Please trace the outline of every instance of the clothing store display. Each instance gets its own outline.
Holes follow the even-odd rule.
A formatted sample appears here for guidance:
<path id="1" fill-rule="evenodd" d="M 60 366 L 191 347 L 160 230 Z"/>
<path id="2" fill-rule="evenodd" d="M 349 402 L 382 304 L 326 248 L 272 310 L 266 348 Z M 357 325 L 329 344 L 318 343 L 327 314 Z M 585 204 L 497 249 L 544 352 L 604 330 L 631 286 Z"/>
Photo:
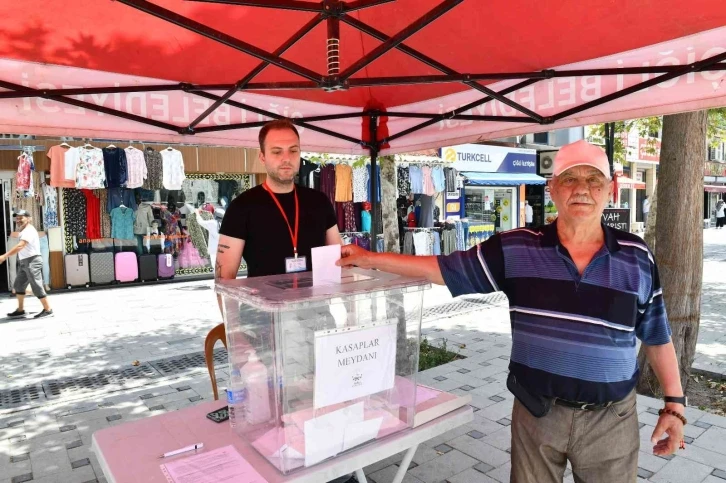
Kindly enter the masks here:
<path id="1" fill-rule="evenodd" d="M 368 171 L 365 166 L 354 167 L 353 170 L 352 178 L 353 184 L 353 202 L 357 203 L 362 202 L 368 202 L 368 184 L 369 176 Z"/>
<path id="2" fill-rule="evenodd" d="M 66 234 L 71 236 L 75 236 L 79 238 L 85 238 L 86 232 L 86 199 L 84 194 L 78 189 L 63 189 L 63 195 L 64 213 L 65 217 L 64 222 Z"/>
<path id="3" fill-rule="evenodd" d="M 20 192 L 18 192 L 15 178 L 11 178 L 10 205 L 11 209 L 14 213 L 20 210 L 26 210 L 32 216 L 31 224 L 38 230 L 42 230 L 43 219 L 41 216 L 41 208 L 45 203 L 44 192 L 41 186 L 43 174 L 34 170 L 31 174 L 30 190 L 22 192 L 27 194 L 32 191 L 35 194 L 31 196 L 25 196 Z"/>
<path id="4" fill-rule="evenodd" d="M 54 227 L 50 228 L 46 231 L 49 241 L 49 251 L 63 251 L 63 246 L 62 227 Z"/>
<path id="5" fill-rule="evenodd" d="M 106 175 L 105 170 L 104 155 L 101 149 L 93 147 L 81 147 L 78 151 L 79 156 L 78 161 L 75 167 L 75 186 L 79 189 L 98 189 L 106 187 Z"/>
<path id="6" fill-rule="evenodd" d="M 411 165 L 408 169 L 409 172 L 410 186 L 411 193 L 416 194 L 424 194 L 424 184 L 422 168 L 419 166 Z"/>
<path id="7" fill-rule="evenodd" d="M 381 180 L 380 165 L 376 165 L 376 177 L 377 187 L 376 200 L 379 204 L 381 200 L 381 190 L 382 192 L 381 184 Z M 372 202 L 373 198 L 371 192 L 371 186 L 372 182 L 371 175 L 371 166 L 369 163 L 366 167 L 368 173 L 369 178 L 368 181 L 368 200 Z"/>
<path id="8" fill-rule="evenodd" d="M 50 160 L 50 186 L 55 187 L 71 188 L 75 187 L 75 176 L 70 177 L 66 177 L 66 173 L 65 169 L 66 163 L 66 156 L 69 150 L 73 149 L 77 152 L 77 148 L 71 148 L 69 145 L 60 145 L 52 146 L 48 151 L 46 155 Z"/>
<path id="9" fill-rule="evenodd" d="M 442 166 L 438 165 L 433 167 L 432 166 L 431 175 L 435 192 L 441 192 L 445 191 L 446 187 L 446 181 L 444 171 Z"/>
<path id="10" fill-rule="evenodd" d="M 361 231 L 366 232 L 370 232 L 371 230 L 371 215 L 370 211 L 362 211 L 361 216 Z"/>
<path id="11" fill-rule="evenodd" d="M 417 225 L 417 220 L 415 211 L 412 211 L 408 213 L 407 218 L 407 226 L 410 228 L 415 228 Z"/>
<path id="12" fill-rule="evenodd" d="M 79 286 L 86 286 L 90 284 L 90 280 L 89 261 L 88 254 L 82 253 L 84 254 L 69 254 L 64 256 L 65 279 L 65 283 L 68 287 Z"/>
<path id="13" fill-rule="evenodd" d="M 107 147 L 102 149 L 106 179 L 106 187 L 111 188 L 119 188 L 125 185 L 128 179 L 128 168 L 126 154 L 125 150 L 115 147 Z"/>
<path id="14" fill-rule="evenodd" d="M 433 240 L 432 247 L 433 247 L 432 251 L 432 255 L 436 256 L 441 255 L 441 237 L 439 232 L 438 231 L 434 231 L 432 232 Z"/>
<path id="15" fill-rule="evenodd" d="M 336 181 L 335 200 L 337 202 L 348 202 L 353 200 L 353 181 L 352 177 L 353 175 L 352 168 L 348 165 L 342 163 L 335 166 Z"/>
<path id="16" fill-rule="evenodd" d="M 346 231 L 345 229 L 345 212 L 343 207 L 343 203 L 335 202 L 335 209 L 338 229 L 340 233 Z"/>
<path id="17" fill-rule="evenodd" d="M 423 166 L 421 169 L 422 173 L 423 183 L 423 194 L 431 196 L 436 192 L 434 187 L 432 175 L 432 170 L 430 166 Z"/>
<path id="18" fill-rule="evenodd" d="M 442 255 L 449 255 L 457 250 L 456 230 L 453 226 L 449 226 L 442 231 Z"/>
<path id="19" fill-rule="evenodd" d="M 86 206 L 86 238 L 93 240 L 101 238 L 101 228 L 100 223 L 101 219 L 100 214 L 101 208 L 99 199 L 93 191 L 89 190 L 81 190 L 85 198 Z"/>
<path id="20" fill-rule="evenodd" d="M 110 214 L 111 224 L 111 237 L 116 239 L 131 240 L 135 240 L 133 230 L 135 215 L 134 211 L 129 207 L 119 207 L 113 209 Z"/>
<path id="21" fill-rule="evenodd" d="M 143 281 L 147 281 L 156 280 L 158 277 L 158 268 L 157 255 L 149 254 L 144 255 L 140 255 L 138 258 L 139 266 L 139 280 Z"/>
<path id="22" fill-rule="evenodd" d="M 399 166 L 397 169 L 397 183 L 398 197 L 404 197 L 408 195 L 411 191 L 411 186 L 409 172 L 409 168 Z"/>
<path id="23" fill-rule="evenodd" d="M 18 158 L 18 166 L 15 177 L 16 185 L 16 190 L 24 195 L 23 192 L 31 190 L 31 174 L 34 170 L 33 156 L 28 153 L 22 153 Z"/>
<path id="24" fill-rule="evenodd" d="M 143 151 L 146 163 L 147 171 L 147 176 L 142 185 L 143 188 L 149 190 L 159 190 L 163 188 L 163 160 L 161 154 L 157 151 L 150 147 L 146 147 Z"/>
<path id="25" fill-rule="evenodd" d="M 294 227 L 296 223 L 295 195 L 298 199 L 300 220 L 297 251 L 299 257 L 306 257 L 308 270 L 312 269 L 311 252 L 312 248 L 326 245 L 326 231 L 337 224 L 335 210 L 328 197 L 320 192 L 299 186 L 292 193 L 275 193 L 276 198 L 286 214 L 287 223 L 281 214 L 280 209 L 269 192 L 265 190 L 264 185 L 260 185 L 244 192 L 229 204 L 219 234 L 245 240 L 243 257 L 247 264 L 249 277 L 286 273 L 285 259 L 294 255 L 289 226 Z"/>
<path id="26" fill-rule="evenodd" d="M 453 192 L 457 189 L 456 185 L 456 181 L 457 173 L 456 169 L 447 167 L 444 171 L 445 171 L 445 188 L 447 192 Z"/>
<path id="27" fill-rule="evenodd" d="M 161 211 L 162 230 L 166 238 L 165 241 L 164 253 L 171 254 L 176 257 L 179 253 L 181 246 L 182 237 L 181 236 L 181 230 L 179 223 L 181 216 L 179 210 L 175 208 L 173 211 L 163 207 Z"/>
<path id="28" fill-rule="evenodd" d="M 94 285 L 100 285 L 111 284 L 115 279 L 115 273 L 114 252 L 91 252 L 89 257 L 90 269 L 90 282 Z"/>
<path id="29" fill-rule="evenodd" d="M 355 219 L 355 212 L 353 202 L 343 202 L 344 220 L 344 231 L 349 232 L 354 232 L 358 230 Z"/>
<path id="30" fill-rule="evenodd" d="M 315 163 L 306 160 L 302 160 L 301 164 L 296 180 L 296 184 L 310 188 L 312 188 L 311 181 L 311 173 L 316 170 L 319 169 L 319 165 Z"/>
<path id="31" fill-rule="evenodd" d="M 77 166 L 80 161 L 80 151 L 83 147 L 72 147 L 66 151 L 64 157 L 64 175 L 67 182 L 72 183 L 72 186 L 66 186 L 70 188 L 74 188 L 76 184 L 76 170 Z"/>
<path id="32" fill-rule="evenodd" d="M 429 228 L 434 226 L 433 217 L 433 207 L 434 205 L 433 196 L 421 195 L 420 200 L 421 204 L 420 209 L 420 214 L 421 215 L 417 216 L 418 226 L 424 228 Z"/>
<path id="33" fill-rule="evenodd" d="M 320 191 L 322 190 L 321 185 L 321 171 L 319 167 L 317 170 L 313 171 L 310 175 L 311 188 Z"/>
<path id="34" fill-rule="evenodd" d="M 158 278 L 167 279 L 173 278 L 175 274 L 175 263 L 173 257 L 170 255 L 165 254 L 161 254 L 156 256 L 157 274 Z"/>
<path id="35" fill-rule="evenodd" d="M 235 180 L 221 180 L 217 182 L 218 188 L 218 199 L 212 200 L 216 203 L 224 197 L 230 203 L 237 195 L 243 191 L 241 187 L 239 182 Z"/>
<path id="36" fill-rule="evenodd" d="M 163 184 L 165 189 L 172 190 L 181 190 L 183 181 L 186 178 L 182 153 L 178 150 L 169 148 L 160 151 L 163 163 Z"/>
<path id="37" fill-rule="evenodd" d="M 182 184 L 182 191 L 184 194 L 187 202 L 195 203 L 198 199 L 199 193 L 203 193 L 203 202 L 214 203 L 218 203 L 220 197 L 219 192 L 219 185 L 217 181 L 205 179 L 185 179 Z M 235 187 L 229 195 L 234 196 Z"/>
<path id="38" fill-rule="evenodd" d="M 183 238 L 182 248 L 178 257 L 179 265 L 182 269 L 203 267 L 207 265 L 207 260 L 202 258 L 199 254 L 198 251 L 191 241 L 191 237 Z"/>
<path id="39" fill-rule="evenodd" d="M 413 232 L 409 230 L 410 231 L 405 231 L 404 235 L 403 250 L 403 254 L 410 255 L 414 255 L 414 241 Z"/>
<path id="40" fill-rule="evenodd" d="M 50 228 L 59 226 L 58 205 L 58 201 L 56 188 L 53 187 L 46 184 L 42 184 L 42 190 L 44 198 L 43 215 L 43 223 L 46 230 Z"/>
<path id="41" fill-rule="evenodd" d="M 127 175 L 126 188 L 132 189 L 141 187 L 148 175 L 148 172 L 144 152 L 132 146 L 130 146 L 124 149 L 127 163 Z"/>
<path id="42" fill-rule="evenodd" d="M 431 251 L 431 246 L 428 232 L 415 232 L 413 236 L 414 246 L 416 256 L 428 256 L 432 255 Z"/>
<path id="43" fill-rule="evenodd" d="M 107 208 L 100 210 L 100 218 L 101 234 L 102 238 L 111 238 L 111 224 L 109 212 L 107 209 L 108 204 L 108 190 L 102 189 L 94 190 L 94 192 L 99 199 L 99 205 Z"/>
<path id="44" fill-rule="evenodd" d="M 320 190 L 328 197 L 330 201 L 333 206 L 335 205 L 335 196 L 336 182 L 335 167 L 332 165 L 326 165 L 321 168 L 321 173 Z"/>
<path id="45" fill-rule="evenodd" d="M 148 204 L 142 203 L 138 208 L 135 217 L 133 229 L 134 234 L 139 235 L 145 235 L 151 231 L 151 227 L 154 219 L 152 207 Z"/>
<path id="46" fill-rule="evenodd" d="M 195 213 L 188 215 L 186 219 L 187 223 L 187 230 L 192 243 L 199 253 L 202 258 L 209 258 L 208 243 L 208 236 L 207 231 L 200 224 L 195 211 Z M 204 219 L 213 219 L 213 215 L 207 212 L 203 211 L 200 216 Z"/>
<path id="47" fill-rule="evenodd" d="M 132 208 L 135 211 L 138 207 L 134 190 L 123 188 L 110 188 L 107 190 L 107 198 L 105 208 L 109 213 L 114 209 L 122 205 Z"/>

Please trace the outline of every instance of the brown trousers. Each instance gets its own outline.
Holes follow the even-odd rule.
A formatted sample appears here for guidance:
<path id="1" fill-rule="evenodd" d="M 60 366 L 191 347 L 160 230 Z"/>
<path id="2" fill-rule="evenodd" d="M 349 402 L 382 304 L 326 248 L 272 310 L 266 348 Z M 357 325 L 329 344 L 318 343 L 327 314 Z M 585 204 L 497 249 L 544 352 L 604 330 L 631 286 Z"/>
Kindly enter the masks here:
<path id="1" fill-rule="evenodd" d="M 617 482 L 628 483 L 637 481 L 638 455 L 640 443 L 635 390 L 629 396 L 607 408 L 593 411 L 578 410 L 556 405 L 552 407 L 550 413 L 541 418 L 535 418 L 515 398 L 512 420 L 512 460 L 511 483 L 562 483 L 568 459 L 571 464 L 575 483 L 610 483 Z"/>

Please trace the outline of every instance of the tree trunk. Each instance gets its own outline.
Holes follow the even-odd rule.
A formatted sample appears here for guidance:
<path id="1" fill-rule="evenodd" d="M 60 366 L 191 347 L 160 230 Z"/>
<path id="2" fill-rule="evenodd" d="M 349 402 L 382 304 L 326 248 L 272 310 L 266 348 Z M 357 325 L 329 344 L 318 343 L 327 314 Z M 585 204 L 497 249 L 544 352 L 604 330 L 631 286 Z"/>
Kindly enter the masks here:
<path id="1" fill-rule="evenodd" d="M 658 265 L 663 292 L 684 391 L 687 387 L 696 347 L 700 317 L 703 262 L 703 233 L 702 224 L 703 190 L 703 163 L 706 158 L 707 138 L 707 111 L 698 111 L 664 116 L 659 180 L 657 188 L 660 208 L 657 223 L 655 227 Z M 645 359 L 644 349 L 642 346 L 638 359 L 642 371 L 638 386 L 639 393 L 661 395 L 660 385 L 652 369 Z"/>
<path id="2" fill-rule="evenodd" d="M 647 222 L 645 229 L 644 239 L 650 248 L 654 255 L 656 255 L 656 228 L 655 230 L 657 219 L 657 208 L 658 192 L 657 187 L 652 196 Z"/>
<path id="3" fill-rule="evenodd" d="M 393 156 L 383 156 L 378 158 L 381 169 L 381 176 L 382 192 L 381 207 L 383 223 L 384 247 L 385 251 L 391 253 L 399 253 L 399 228 L 397 210 L 397 200 L 396 196 L 397 188 L 397 172 Z"/>

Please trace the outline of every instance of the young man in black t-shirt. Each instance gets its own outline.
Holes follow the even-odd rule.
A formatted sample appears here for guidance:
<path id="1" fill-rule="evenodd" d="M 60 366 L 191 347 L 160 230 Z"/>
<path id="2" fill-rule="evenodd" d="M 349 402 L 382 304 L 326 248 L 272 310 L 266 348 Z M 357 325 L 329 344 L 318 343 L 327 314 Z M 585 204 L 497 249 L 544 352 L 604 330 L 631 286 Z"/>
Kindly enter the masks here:
<path id="1" fill-rule="evenodd" d="M 334 209 L 328 198 L 321 192 L 294 184 L 294 179 L 300 168 L 300 146 L 298 132 L 293 124 L 285 120 L 268 122 L 259 133 L 260 151 L 259 157 L 267 172 L 266 183 L 242 193 L 230 203 L 222 222 L 214 276 L 219 279 L 235 279 L 243 256 L 247 264 L 249 277 L 282 274 L 291 272 L 312 270 L 311 248 L 341 243 Z M 299 221 L 295 218 L 299 211 Z"/>

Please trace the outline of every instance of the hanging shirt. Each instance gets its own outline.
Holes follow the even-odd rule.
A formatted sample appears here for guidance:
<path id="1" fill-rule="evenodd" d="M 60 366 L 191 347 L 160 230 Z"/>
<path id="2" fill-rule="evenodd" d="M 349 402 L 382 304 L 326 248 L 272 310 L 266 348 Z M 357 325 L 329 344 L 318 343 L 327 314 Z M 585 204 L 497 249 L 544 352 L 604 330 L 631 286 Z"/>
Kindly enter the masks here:
<path id="1" fill-rule="evenodd" d="M 55 187 L 60 187 L 71 188 L 75 187 L 75 163 L 71 172 L 71 176 L 66 176 L 66 158 L 67 154 L 70 150 L 74 150 L 77 158 L 77 148 L 72 148 L 69 146 L 57 145 L 52 147 L 47 151 L 47 156 L 50 160 L 50 173 L 51 177 L 50 182 L 50 186 Z"/>
<path id="2" fill-rule="evenodd" d="M 411 191 L 411 186 L 408 167 L 397 167 L 397 181 L 398 197 L 404 197 L 408 195 Z"/>
<path id="3" fill-rule="evenodd" d="M 46 229 L 59 226 L 58 210 L 57 203 L 57 193 L 55 188 L 46 184 L 43 184 L 43 192 L 45 200 L 45 203 L 43 211 L 44 215 L 43 221 Z"/>
<path id="4" fill-rule="evenodd" d="M 298 174 L 296 183 L 301 186 L 312 188 L 313 187 L 310 182 L 311 177 L 310 176 L 311 173 L 319 168 L 318 164 L 310 162 L 303 160 L 300 168 Z"/>
<path id="5" fill-rule="evenodd" d="M 445 187 L 447 192 L 452 192 L 456 191 L 456 181 L 457 173 L 456 169 L 447 167 L 444 171 L 445 171 Z"/>
<path id="6" fill-rule="evenodd" d="M 119 207 L 110 212 L 111 224 L 111 237 L 118 239 L 135 239 L 133 231 L 135 216 L 134 211 L 128 207 L 123 208 Z"/>
<path id="7" fill-rule="evenodd" d="M 75 189 L 65 189 L 63 193 L 64 216 L 64 222 L 66 233 L 71 236 L 75 236 L 79 238 L 85 238 L 87 218 L 86 217 L 86 199 L 81 190 Z"/>
<path id="8" fill-rule="evenodd" d="M 72 182 L 73 186 L 67 186 L 70 187 L 75 187 L 76 181 L 76 172 L 77 166 L 80 162 L 80 151 L 84 148 L 76 147 L 72 147 L 66 151 L 64 157 L 64 169 L 65 179 L 70 182 Z"/>
<path id="9" fill-rule="evenodd" d="M 144 189 L 151 190 L 159 190 L 163 188 L 163 160 L 161 154 L 150 147 L 148 147 L 144 150 L 144 154 L 147 170 L 147 176 L 142 185 Z"/>
<path id="10" fill-rule="evenodd" d="M 136 213 L 133 230 L 135 235 L 146 235 L 150 230 L 154 219 L 152 206 L 142 203 L 139 207 Z"/>
<path id="11" fill-rule="evenodd" d="M 161 151 L 161 155 L 163 164 L 163 185 L 165 189 L 172 190 L 181 190 L 183 181 L 186 179 L 184 167 L 183 157 L 181 152 L 175 149 L 168 149 L 168 148 Z"/>
<path id="12" fill-rule="evenodd" d="M 119 148 L 114 147 L 112 148 L 107 147 L 102 149 L 106 176 L 106 186 L 109 188 L 116 188 L 124 186 L 128 179 L 128 169 L 126 155 L 125 151 Z"/>
<path id="13" fill-rule="evenodd" d="M 79 189 L 98 189 L 105 188 L 106 178 L 103 153 L 101 149 L 97 148 L 79 148 L 79 160 L 76 166 L 76 187 Z"/>
<path id="14" fill-rule="evenodd" d="M 332 165 L 326 165 L 321 169 L 321 173 L 320 190 L 328 197 L 334 207 L 335 204 L 335 181 L 336 183 L 335 167 Z"/>
<path id="15" fill-rule="evenodd" d="M 368 202 L 368 191 L 367 187 L 369 178 L 368 171 L 365 166 L 361 166 L 353 168 L 353 202 L 357 203 L 360 202 Z"/>
<path id="16" fill-rule="evenodd" d="M 381 182 L 380 169 L 380 165 L 376 165 L 376 178 L 377 186 L 376 201 L 379 202 L 381 201 Z M 373 200 L 371 193 L 371 186 L 372 182 L 371 177 L 371 166 L 369 163 L 366 167 L 369 176 L 368 185 L 368 195 L 369 201 Z"/>
<path id="17" fill-rule="evenodd" d="M 361 231 L 366 232 L 370 232 L 371 230 L 371 213 L 368 211 L 362 211 L 361 216 Z"/>
<path id="18" fill-rule="evenodd" d="M 126 187 L 130 189 L 142 187 L 144 180 L 148 177 L 148 172 L 144 152 L 132 146 L 129 146 L 124 150 L 127 163 L 127 176 Z"/>
<path id="19" fill-rule="evenodd" d="M 32 158 L 27 153 L 23 153 L 18 158 L 18 166 L 16 174 L 16 190 L 19 192 L 25 192 L 31 190 L 31 173 L 34 168 Z"/>
<path id="20" fill-rule="evenodd" d="M 196 213 L 196 219 L 200 226 L 207 231 L 208 239 L 207 247 L 208 247 L 209 256 L 212 266 L 216 266 L 216 256 L 220 237 L 219 233 L 218 222 L 213 216 L 209 217 L 202 213 Z"/>
<path id="21" fill-rule="evenodd" d="M 93 240 L 101 238 L 101 234 L 100 201 L 93 191 L 89 190 L 81 190 L 86 200 L 86 238 Z"/>
<path id="22" fill-rule="evenodd" d="M 422 169 L 423 185 L 423 194 L 430 196 L 434 195 L 436 191 L 434 187 L 431 167 L 425 165 Z"/>
<path id="23" fill-rule="evenodd" d="M 352 188 L 352 168 L 346 164 L 340 164 L 335 167 L 336 183 L 335 194 L 335 202 L 345 202 L 352 201 L 353 197 Z"/>
<path id="24" fill-rule="evenodd" d="M 131 208 L 135 211 L 138 208 L 134 191 L 129 189 L 121 188 L 112 188 L 107 190 L 108 194 L 107 196 L 106 209 L 109 213 L 119 206 L 124 205 Z"/>
<path id="25" fill-rule="evenodd" d="M 410 185 L 411 193 L 416 194 L 424 194 L 423 175 L 422 170 L 420 166 L 409 166 Z"/>
<path id="26" fill-rule="evenodd" d="M 446 182 L 444 172 L 442 166 L 433 166 L 431 173 L 435 192 L 441 192 L 445 191 L 446 187 Z"/>

